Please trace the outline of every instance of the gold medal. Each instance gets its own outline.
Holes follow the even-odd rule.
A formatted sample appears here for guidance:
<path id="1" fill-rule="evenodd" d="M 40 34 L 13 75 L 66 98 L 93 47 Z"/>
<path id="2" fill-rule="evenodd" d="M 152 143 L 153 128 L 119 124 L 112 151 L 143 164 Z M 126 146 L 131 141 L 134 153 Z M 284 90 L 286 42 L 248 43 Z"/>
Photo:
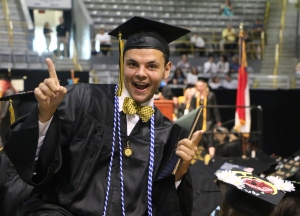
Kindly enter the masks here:
<path id="1" fill-rule="evenodd" d="M 133 154 L 133 150 L 130 148 L 129 144 L 129 141 L 127 141 L 127 145 L 123 152 L 125 153 L 123 154 L 127 157 L 129 157 Z"/>

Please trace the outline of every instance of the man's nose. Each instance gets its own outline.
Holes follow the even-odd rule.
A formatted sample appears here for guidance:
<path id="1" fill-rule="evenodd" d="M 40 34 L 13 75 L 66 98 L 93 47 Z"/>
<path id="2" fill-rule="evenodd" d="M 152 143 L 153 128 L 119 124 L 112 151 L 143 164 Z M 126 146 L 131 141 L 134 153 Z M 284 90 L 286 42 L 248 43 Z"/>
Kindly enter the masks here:
<path id="1" fill-rule="evenodd" d="M 146 70 L 145 66 L 140 66 L 135 75 L 139 77 L 139 78 L 143 78 L 146 77 Z"/>

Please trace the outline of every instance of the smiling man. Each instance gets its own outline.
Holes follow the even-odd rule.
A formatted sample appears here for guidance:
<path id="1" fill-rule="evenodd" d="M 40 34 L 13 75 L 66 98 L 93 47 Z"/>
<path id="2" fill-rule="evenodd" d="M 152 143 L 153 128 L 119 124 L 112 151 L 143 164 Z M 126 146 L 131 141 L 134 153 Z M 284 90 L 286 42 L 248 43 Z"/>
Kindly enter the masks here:
<path id="1" fill-rule="evenodd" d="M 190 215 L 192 206 L 192 190 L 188 170 L 189 165 L 197 149 L 197 145 L 201 137 L 201 132 L 196 131 L 191 140 L 184 139 L 178 142 L 176 153 L 182 160 L 175 175 L 170 175 L 163 179 L 156 181 L 157 172 L 164 157 L 173 125 L 153 104 L 153 97 L 162 80 L 168 77 L 172 66 L 168 59 L 170 54 L 168 43 L 190 31 L 139 17 L 134 17 L 121 25 L 109 34 L 128 39 L 122 51 L 120 61 L 120 82 L 116 85 L 103 85 L 77 84 L 66 87 L 60 86 L 54 66 L 50 59 L 46 59 L 49 71 L 49 78 L 44 80 L 34 91 L 38 103 L 31 114 L 22 118 L 11 126 L 8 139 L 4 149 L 23 179 L 36 188 L 36 192 L 28 201 L 24 202 L 20 209 L 20 215 L 82 215 L 86 216 L 99 215 L 129 215 L 133 216 L 150 215 Z"/>

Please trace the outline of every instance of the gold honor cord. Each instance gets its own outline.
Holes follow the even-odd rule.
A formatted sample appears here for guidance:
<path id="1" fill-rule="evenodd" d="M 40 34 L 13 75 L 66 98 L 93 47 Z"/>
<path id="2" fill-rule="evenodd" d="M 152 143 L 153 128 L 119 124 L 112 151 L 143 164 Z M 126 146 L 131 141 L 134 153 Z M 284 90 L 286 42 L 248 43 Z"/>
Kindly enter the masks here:
<path id="1" fill-rule="evenodd" d="M 123 54 L 124 42 L 122 40 L 122 35 L 120 31 L 118 35 L 119 39 L 119 72 L 118 83 L 118 87 L 117 96 L 121 96 L 124 86 L 123 87 L 124 83 L 124 61 Z"/>
<path id="2" fill-rule="evenodd" d="M 10 118 L 10 122 L 12 125 L 15 121 L 15 114 L 14 109 L 12 105 L 12 101 L 10 98 L 9 102 L 10 104 L 9 108 Z"/>

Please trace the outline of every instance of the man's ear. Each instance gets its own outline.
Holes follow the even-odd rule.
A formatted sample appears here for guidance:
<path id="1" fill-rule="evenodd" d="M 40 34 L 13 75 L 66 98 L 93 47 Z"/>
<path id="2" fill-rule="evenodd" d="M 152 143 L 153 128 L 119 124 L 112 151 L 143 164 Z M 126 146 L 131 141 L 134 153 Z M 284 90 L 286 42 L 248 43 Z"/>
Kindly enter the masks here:
<path id="1" fill-rule="evenodd" d="M 164 78 L 162 79 L 167 79 L 169 76 L 172 66 L 172 62 L 170 61 L 166 64 L 165 69 Z"/>

